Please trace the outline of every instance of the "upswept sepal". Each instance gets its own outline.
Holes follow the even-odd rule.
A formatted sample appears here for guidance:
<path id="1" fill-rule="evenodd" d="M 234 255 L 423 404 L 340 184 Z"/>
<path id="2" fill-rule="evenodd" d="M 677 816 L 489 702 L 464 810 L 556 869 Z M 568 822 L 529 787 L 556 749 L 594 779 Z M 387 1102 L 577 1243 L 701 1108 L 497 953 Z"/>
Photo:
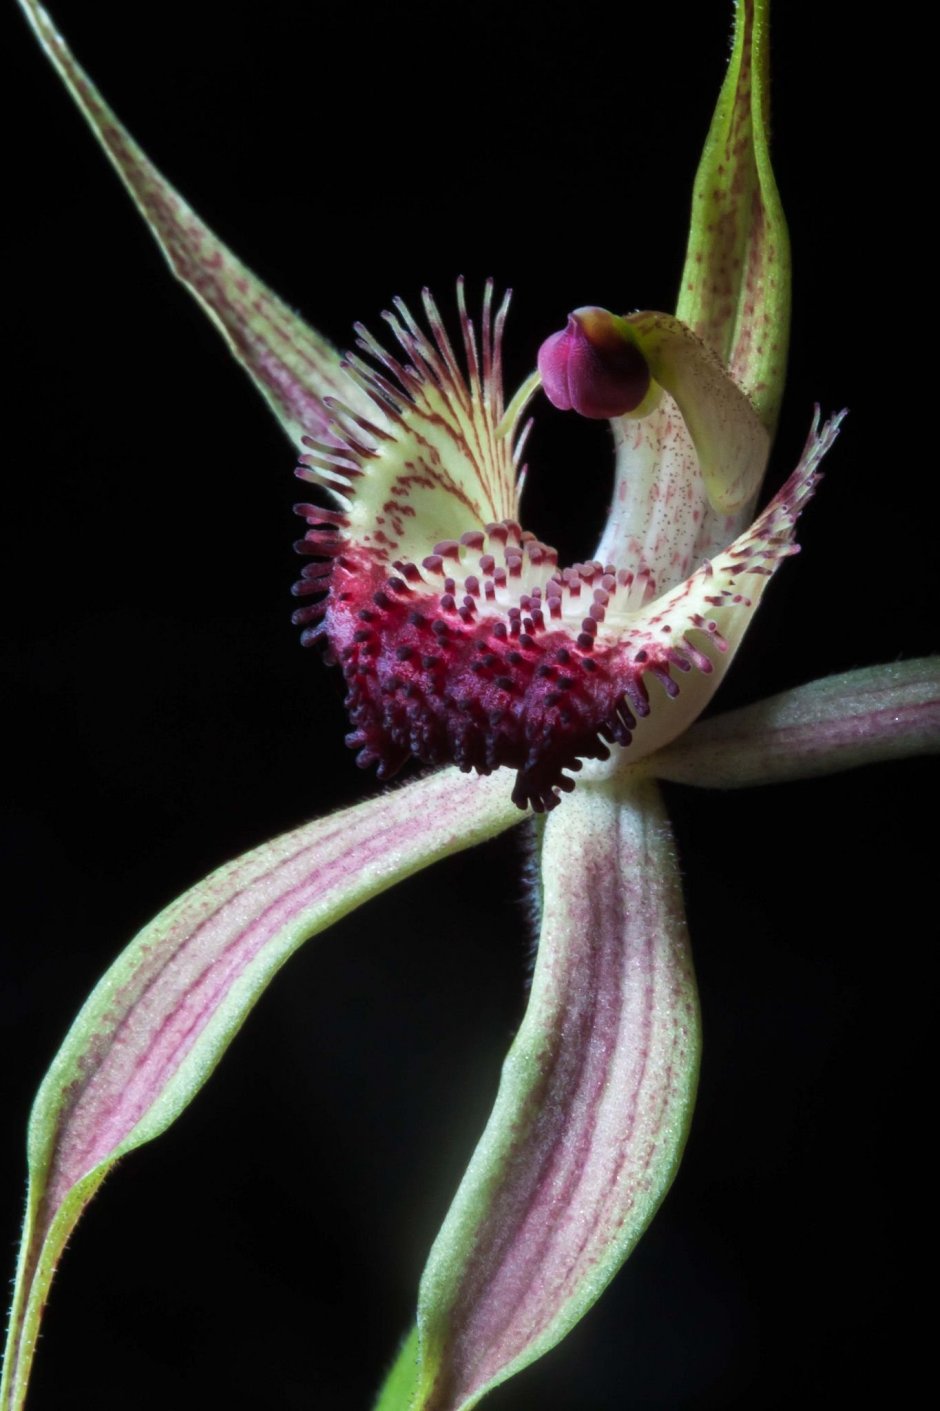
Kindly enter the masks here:
<path id="1" fill-rule="evenodd" d="M 675 314 L 712 349 L 750 399 L 768 430 L 773 433 L 783 392 L 789 332 L 791 289 L 789 236 L 769 156 L 769 0 L 736 0 L 733 51 L 695 179 L 688 246 Z"/>
<path id="2" fill-rule="evenodd" d="M 112 112 L 55 27 L 48 13 L 32 0 L 21 0 L 21 5 L 40 42 L 144 218 L 175 276 L 186 286 L 219 331 L 296 446 L 304 434 L 322 434 L 327 424 L 323 400 L 336 395 L 356 408 L 362 400 L 359 390 L 342 371 L 338 352 L 273 293 L 212 232 L 157 169 Z"/>

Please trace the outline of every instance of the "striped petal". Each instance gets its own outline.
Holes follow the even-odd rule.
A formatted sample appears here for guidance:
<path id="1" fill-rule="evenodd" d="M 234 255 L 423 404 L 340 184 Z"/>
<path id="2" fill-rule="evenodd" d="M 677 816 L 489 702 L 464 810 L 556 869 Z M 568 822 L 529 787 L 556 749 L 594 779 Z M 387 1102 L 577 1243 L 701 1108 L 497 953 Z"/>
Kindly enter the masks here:
<path id="1" fill-rule="evenodd" d="M 74 1023 L 37 1096 L 28 1130 L 30 1185 L 0 1401 L 3 1411 L 17 1411 L 23 1405 L 42 1312 L 57 1261 L 85 1205 L 119 1157 L 164 1132 L 201 1088 L 274 974 L 299 945 L 380 892 L 438 859 L 492 837 L 520 819 L 500 785 L 448 770 L 285 834 L 219 869 L 173 903 L 140 933 L 101 980 Z"/>
<path id="2" fill-rule="evenodd" d="M 429 1258 L 419 1297 L 420 1358 L 413 1411 L 468 1411 L 487 1392 L 553 1347 L 596 1300 L 649 1224 L 673 1178 L 685 1140 L 696 1085 L 699 1047 L 697 1003 L 670 830 L 655 785 L 640 780 L 619 797 L 606 788 L 585 787 L 546 822 L 541 855 L 542 922 L 540 944 L 527 1013 L 506 1062 L 493 1112 Z M 401 1382 L 413 1349 L 407 1343 L 395 1374 Z"/>
<path id="3" fill-rule="evenodd" d="M 517 507 L 516 466 L 519 450 L 511 445 L 518 412 L 513 413 L 508 434 L 503 431 L 502 338 L 508 306 L 508 294 L 493 315 L 493 282 L 486 283 L 479 334 L 466 309 L 463 280 L 458 281 L 457 297 L 464 368 L 459 362 L 433 298 L 426 288 L 421 297 L 431 336 L 424 331 L 400 298 L 384 316 L 406 358 L 404 362 L 385 349 L 362 325 L 357 325 L 358 347 L 371 361 L 354 354 L 344 363 L 359 400 L 348 404 L 328 398 L 333 437 L 325 442 L 307 437 L 298 476 L 333 493 L 345 510 L 341 522 L 365 572 L 388 576 L 402 560 L 424 560 L 439 542 L 457 541 L 465 532 L 481 532 L 489 522 L 515 517 Z"/>

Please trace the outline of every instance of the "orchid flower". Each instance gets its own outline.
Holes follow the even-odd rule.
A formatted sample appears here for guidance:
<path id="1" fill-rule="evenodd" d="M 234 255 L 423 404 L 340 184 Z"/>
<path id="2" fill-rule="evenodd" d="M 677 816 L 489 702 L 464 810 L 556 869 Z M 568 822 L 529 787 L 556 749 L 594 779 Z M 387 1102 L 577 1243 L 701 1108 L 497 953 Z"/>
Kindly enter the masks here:
<path id="1" fill-rule="evenodd" d="M 35 30 L 171 263 L 267 401 L 298 452 L 309 567 L 298 584 L 298 625 L 344 680 L 357 761 L 386 780 L 414 759 L 431 772 L 260 845 L 197 883 L 140 932 L 91 993 L 41 1086 L 29 1128 L 30 1189 L 3 1386 L 2 1411 L 22 1407 L 52 1272 L 82 1210 L 119 1158 L 165 1131 L 201 1088 L 269 981 L 303 942 L 430 863 L 509 830 L 533 812 L 539 945 L 527 1010 L 506 1060 L 492 1113 L 430 1254 L 419 1292 L 416 1323 L 379 1394 L 378 1411 L 465 1411 L 558 1343 L 598 1298 L 649 1225 L 676 1172 L 690 1123 L 698 1072 L 699 1018 L 674 847 L 657 780 L 730 788 L 796 779 L 936 749 L 940 724 L 935 660 L 858 670 L 695 724 L 727 673 L 771 577 L 796 550 L 797 521 L 811 499 L 840 421 L 815 419 L 798 465 L 760 511 L 756 510 L 782 395 L 789 316 L 789 248 L 767 149 L 767 3 L 739 0 L 733 52 L 695 184 L 691 232 L 676 314 L 578 309 L 542 347 L 536 373 L 503 398 L 505 300 L 487 283 L 479 313 L 458 284 L 455 339 L 446 310 L 425 292 L 419 314 L 397 299 L 384 338 L 358 325 L 356 351 L 343 357 L 276 298 L 210 231 L 144 156 L 79 67 L 43 9 L 21 0 Z M 543 390 L 555 406 L 610 420 L 616 453 L 611 511 L 592 559 L 568 566 L 523 524 L 527 416 L 561 416 L 538 402 Z"/>

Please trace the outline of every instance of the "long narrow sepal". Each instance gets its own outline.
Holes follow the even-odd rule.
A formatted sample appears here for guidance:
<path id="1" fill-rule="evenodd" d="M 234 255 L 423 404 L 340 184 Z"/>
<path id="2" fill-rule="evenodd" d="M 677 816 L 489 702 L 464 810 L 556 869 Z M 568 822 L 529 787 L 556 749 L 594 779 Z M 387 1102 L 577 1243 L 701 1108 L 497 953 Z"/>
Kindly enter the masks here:
<path id="1" fill-rule="evenodd" d="M 791 288 L 789 238 L 769 155 L 769 0 L 736 0 L 735 32 L 731 59 L 697 172 L 694 188 L 689 240 L 676 312 L 715 352 L 753 402 L 765 426 L 774 431 L 784 384 L 789 329 Z"/>
<path id="2" fill-rule="evenodd" d="M 341 369 L 337 350 L 299 318 L 220 241 L 149 160 L 104 101 L 93 83 L 77 62 L 46 11 L 33 0 L 19 0 L 44 49 L 121 178 L 172 269 L 221 332 L 229 348 L 264 397 L 295 444 L 304 435 L 322 435 L 331 421 L 322 399 L 335 395 L 358 410 L 370 404 Z"/>
<path id="3" fill-rule="evenodd" d="M 502 777 L 482 779 L 447 770 L 285 834 L 219 869 L 174 902 L 136 937 L 98 984 L 76 1020 L 41 1087 L 31 1117 L 28 1141 L 30 1185 L 0 1402 L 3 1411 L 17 1411 L 23 1405 L 42 1312 L 56 1262 L 82 1210 L 118 1158 L 165 1131 L 200 1089 L 274 974 L 299 945 L 365 901 L 437 859 L 499 833 L 520 820 Z"/>
<path id="4" fill-rule="evenodd" d="M 699 724 L 648 762 L 657 778 L 704 787 L 729 788 L 776 783 L 822 775 L 879 762 L 940 752 L 940 657 L 930 657 L 862 669 L 825 678 Z"/>
<path id="5" fill-rule="evenodd" d="M 545 825 L 541 857 L 542 921 L 539 951 L 527 1013 L 505 1064 L 494 1110 L 429 1258 L 419 1296 L 420 1367 L 413 1411 L 468 1411 L 485 1393 L 554 1347 L 595 1301 L 646 1229 L 673 1178 L 686 1137 L 696 1083 L 699 1047 L 697 1003 L 670 830 L 655 785 L 637 780 L 618 796 L 608 787 L 582 786 Z"/>
<path id="6" fill-rule="evenodd" d="M 733 51 L 696 175 L 687 250 L 676 308 L 676 318 L 704 343 L 752 407 L 756 419 L 772 438 L 783 392 L 790 321 L 790 252 L 786 225 L 770 162 L 768 139 L 768 0 L 737 0 Z M 595 557 L 620 561 L 626 551 L 640 555 L 659 581 L 675 566 L 682 577 L 704 559 L 710 559 L 743 529 L 751 518 L 769 443 L 760 441 L 723 390 L 715 402 L 708 378 L 695 368 L 683 399 L 692 421 L 688 429 L 670 398 L 641 422 L 619 417 L 613 423 L 617 457 L 611 511 Z M 732 435 L 738 451 L 729 461 L 714 453 L 719 444 L 725 404 L 741 424 Z"/>

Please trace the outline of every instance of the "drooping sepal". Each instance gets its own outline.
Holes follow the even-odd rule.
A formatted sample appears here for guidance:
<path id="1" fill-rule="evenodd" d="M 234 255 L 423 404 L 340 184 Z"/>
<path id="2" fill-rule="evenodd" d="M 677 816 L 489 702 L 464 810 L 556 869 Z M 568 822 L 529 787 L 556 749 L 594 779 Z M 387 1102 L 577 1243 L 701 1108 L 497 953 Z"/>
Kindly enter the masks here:
<path id="1" fill-rule="evenodd" d="M 436 860 L 505 830 L 520 818 L 497 781 L 464 778 L 455 771 L 443 771 L 396 791 L 307 825 L 270 842 L 219 869 L 173 903 L 136 937 L 98 984 L 75 1021 L 39 1090 L 30 1121 L 28 1144 L 30 1184 L 0 1395 L 1 1411 L 21 1411 L 41 1319 L 56 1263 L 85 1205 L 119 1158 L 165 1131 L 198 1092 L 275 973 L 299 945 L 389 886 Z"/>
<path id="2" fill-rule="evenodd" d="M 646 1229 L 671 1182 L 683 1148 L 696 1086 L 699 1047 L 697 1003 L 669 826 L 655 786 L 638 781 L 619 798 L 608 788 L 584 787 L 545 824 L 540 866 L 543 910 L 538 955 L 527 1012 L 505 1064 L 493 1112 L 428 1260 L 419 1296 L 420 1364 L 413 1411 L 468 1411 L 491 1389 L 554 1347 L 596 1300 Z M 571 875 L 571 857 L 579 858 L 577 881 Z"/>

